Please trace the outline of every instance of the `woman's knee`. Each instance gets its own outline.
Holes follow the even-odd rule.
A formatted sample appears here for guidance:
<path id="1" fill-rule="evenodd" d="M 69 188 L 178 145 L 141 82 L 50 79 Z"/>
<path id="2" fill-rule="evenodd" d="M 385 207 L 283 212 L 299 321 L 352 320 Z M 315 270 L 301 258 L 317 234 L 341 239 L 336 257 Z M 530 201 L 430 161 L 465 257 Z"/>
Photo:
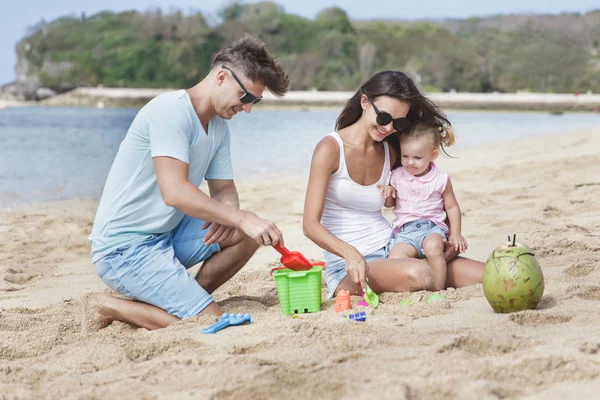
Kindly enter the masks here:
<path id="1" fill-rule="evenodd" d="M 407 278 L 411 291 L 432 290 L 434 286 L 434 279 L 432 271 L 430 267 L 426 263 L 419 261 L 415 260 L 415 263 L 406 269 Z"/>

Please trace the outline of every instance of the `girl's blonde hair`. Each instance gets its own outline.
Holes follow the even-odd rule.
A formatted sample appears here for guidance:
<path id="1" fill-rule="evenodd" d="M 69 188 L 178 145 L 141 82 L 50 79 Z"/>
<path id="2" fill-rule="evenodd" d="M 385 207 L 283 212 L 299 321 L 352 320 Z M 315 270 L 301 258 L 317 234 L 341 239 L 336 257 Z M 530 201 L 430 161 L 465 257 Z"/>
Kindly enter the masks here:
<path id="1" fill-rule="evenodd" d="M 434 126 L 426 124 L 422 122 L 418 122 L 412 126 L 409 132 L 403 133 L 401 134 L 401 138 L 416 138 L 425 137 L 430 138 L 434 151 L 440 148 L 445 152 L 443 147 L 445 146 L 449 147 L 455 144 L 455 135 L 453 127 L 449 124 L 445 125 L 440 125 Z"/>

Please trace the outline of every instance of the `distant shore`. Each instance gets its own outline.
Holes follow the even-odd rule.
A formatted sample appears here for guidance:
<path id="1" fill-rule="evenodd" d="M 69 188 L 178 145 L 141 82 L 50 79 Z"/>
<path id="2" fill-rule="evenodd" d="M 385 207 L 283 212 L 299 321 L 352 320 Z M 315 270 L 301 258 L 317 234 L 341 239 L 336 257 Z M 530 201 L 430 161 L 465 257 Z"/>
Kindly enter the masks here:
<path id="1" fill-rule="evenodd" d="M 448 109 L 495 110 L 533 110 L 554 112 L 558 113 L 572 111 L 591 111 L 598 112 L 600 108 L 600 94 L 559 94 L 520 92 L 515 93 L 426 93 L 429 97 L 441 107 Z M 0 99 L 0 108 L 18 106 L 38 105 L 43 106 L 70 106 L 103 108 L 108 107 L 139 107 L 157 95 L 173 89 L 83 87 L 36 102 L 22 102 Z M 354 92 L 291 91 L 281 98 L 276 97 L 267 91 L 264 95 L 263 104 L 274 107 L 342 107 Z"/>

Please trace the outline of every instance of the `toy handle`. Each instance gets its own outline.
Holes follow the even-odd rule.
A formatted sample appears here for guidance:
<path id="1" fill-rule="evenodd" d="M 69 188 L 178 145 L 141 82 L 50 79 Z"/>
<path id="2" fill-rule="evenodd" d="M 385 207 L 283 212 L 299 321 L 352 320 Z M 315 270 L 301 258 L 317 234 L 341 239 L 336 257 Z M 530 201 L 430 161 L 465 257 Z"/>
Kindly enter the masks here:
<path id="1" fill-rule="evenodd" d="M 279 244 L 275 244 L 274 246 L 273 244 L 273 248 L 277 251 L 283 256 L 289 256 L 290 254 L 289 250 L 288 250 L 284 247 L 282 248 Z"/>

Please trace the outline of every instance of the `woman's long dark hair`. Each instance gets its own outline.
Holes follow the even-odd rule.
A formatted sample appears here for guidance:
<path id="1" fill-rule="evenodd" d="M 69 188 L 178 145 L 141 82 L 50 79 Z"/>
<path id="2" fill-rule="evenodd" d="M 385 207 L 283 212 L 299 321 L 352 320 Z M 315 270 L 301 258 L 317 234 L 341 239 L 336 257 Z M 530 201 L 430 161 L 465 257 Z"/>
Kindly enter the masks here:
<path id="1" fill-rule="evenodd" d="M 450 125 L 450 122 L 442 111 L 430 100 L 421 93 L 413 81 L 405 73 L 398 71 L 382 71 L 370 77 L 347 102 L 336 122 L 335 127 L 337 131 L 353 124 L 358 121 L 363 112 L 360 101 L 361 94 L 364 94 L 373 101 L 382 96 L 392 97 L 410 103 L 410 108 L 406 118 L 413 122 L 422 122 L 430 126 Z M 398 132 L 389 136 L 385 139 L 397 153 L 395 168 L 400 165 L 400 148 L 398 135 L 403 132 Z"/>

